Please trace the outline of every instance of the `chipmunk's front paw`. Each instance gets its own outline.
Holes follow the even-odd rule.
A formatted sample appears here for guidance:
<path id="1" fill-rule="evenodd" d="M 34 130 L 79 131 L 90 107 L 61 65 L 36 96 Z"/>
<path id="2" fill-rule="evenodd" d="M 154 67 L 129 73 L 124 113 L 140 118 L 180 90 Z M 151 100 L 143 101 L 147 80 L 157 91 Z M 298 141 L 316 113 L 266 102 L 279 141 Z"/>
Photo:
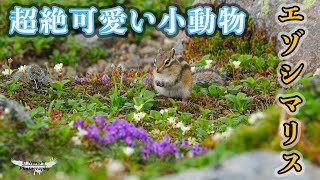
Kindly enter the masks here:
<path id="1" fill-rule="evenodd" d="M 164 87 L 164 82 L 162 81 L 156 81 L 156 86 L 163 87 Z"/>

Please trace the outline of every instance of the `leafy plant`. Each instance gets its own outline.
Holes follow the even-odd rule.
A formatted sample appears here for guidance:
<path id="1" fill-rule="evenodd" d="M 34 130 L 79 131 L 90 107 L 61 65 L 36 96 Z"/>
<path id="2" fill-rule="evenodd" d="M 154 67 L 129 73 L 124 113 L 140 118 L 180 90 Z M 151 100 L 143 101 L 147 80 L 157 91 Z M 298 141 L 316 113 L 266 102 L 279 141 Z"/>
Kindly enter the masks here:
<path id="1" fill-rule="evenodd" d="M 246 86 L 250 88 L 252 90 L 254 90 L 258 83 L 259 83 L 259 79 L 255 79 L 251 77 L 246 78 L 248 79 L 242 80 L 240 81 L 243 82 L 245 85 Z"/>
<path id="2" fill-rule="evenodd" d="M 244 93 L 241 92 L 236 95 L 229 94 L 224 96 L 227 101 L 228 104 L 231 104 L 231 108 L 236 111 L 241 112 L 248 108 L 248 104 L 255 98 L 253 97 L 247 97 L 245 93 Z"/>
<path id="3" fill-rule="evenodd" d="M 20 78 L 19 76 L 14 76 L 12 80 L 7 82 L 4 84 L 0 84 L 0 86 L 6 88 L 7 91 L 9 96 L 12 96 L 17 89 L 19 89 L 20 85 L 18 82 Z"/>
<path id="4" fill-rule="evenodd" d="M 224 87 L 213 85 L 212 85 L 208 87 L 208 95 L 211 97 L 219 97 L 223 96 L 226 90 L 226 88 Z"/>
<path id="5" fill-rule="evenodd" d="M 65 84 L 69 82 L 71 80 L 63 80 L 61 81 L 54 81 L 50 83 L 51 91 L 50 91 L 52 95 L 56 95 L 59 99 L 60 98 L 63 92 Z"/>

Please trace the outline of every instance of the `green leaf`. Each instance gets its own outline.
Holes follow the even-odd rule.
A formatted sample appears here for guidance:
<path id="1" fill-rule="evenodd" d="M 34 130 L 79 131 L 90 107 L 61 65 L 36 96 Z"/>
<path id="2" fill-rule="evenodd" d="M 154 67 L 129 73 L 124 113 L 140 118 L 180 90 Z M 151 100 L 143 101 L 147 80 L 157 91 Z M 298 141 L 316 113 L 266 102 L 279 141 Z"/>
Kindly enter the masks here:
<path id="1" fill-rule="evenodd" d="M 156 120 L 160 120 L 162 117 L 161 113 L 157 111 L 153 110 L 151 110 L 150 113 L 150 117 Z"/>

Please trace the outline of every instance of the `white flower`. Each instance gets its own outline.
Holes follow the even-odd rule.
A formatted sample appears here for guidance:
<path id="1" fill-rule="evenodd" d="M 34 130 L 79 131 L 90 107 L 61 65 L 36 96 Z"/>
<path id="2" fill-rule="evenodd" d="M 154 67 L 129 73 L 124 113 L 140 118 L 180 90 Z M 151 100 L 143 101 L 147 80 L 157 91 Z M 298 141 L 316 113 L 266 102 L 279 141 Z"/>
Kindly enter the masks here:
<path id="1" fill-rule="evenodd" d="M 107 165 L 107 172 L 108 176 L 112 176 L 112 175 L 116 174 L 125 170 L 125 166 L 123 165 L 121 161 L 115 160 L 110 161 Z"/>
<path id="2" fill-rule="evenodd" d="M 218 141 L 222 139 L 223 138 L 221 133 L 220 132 L 216 132 L 212 137 L 212 138 L 214 141 Z"/>
<path id="3" fill-rule="evenodd" d="M 184 126 L 185 125 L 181 122 L 183 121 L 178 122 L 175 126 L 175 128 L 180 128 Z"/>
<path id="4" fill-rule="evenodd" d="M 61 72 L 63 67 L 63 64 L 62 63 L 58 63 L 60 64 L 56 64 L 54 67 L 54 70 L 58 72 Z"/>
<path id="5" fill-rule="evenodd" d="M 10 114 L 10 112 L 11 112 L 9 108 L 5 108 L 4 111 L 5 116 L 6 115 Z"/>
<path id="6" fill-rule="evenodd" d="M 196 68 L 197 67 L 192 66 L 194 67 L 191 67 L 191 72 L 195 72 Z"/>
<path id="7" fill-rule="evenodd" d="M 137 122 L 138 122 L 146 116 L 146 113 L 142 112 L 138 112 L 140 113 L 134 113 L 133 115 L 133 119 Z"/>
<path id="8" fill-rule="evenodd" d="M 138 114 L 136 113 L 134 113 L 133 116 L 134 121 L 139 122 L 140 120 L 140 118 Z"/>
<path id="9" fill-rule="evenodd" d="M 192 137 L 193 138 L 190 137 L 186 140 L 188 140 L 189 144 L 193 145 L 196 144 L 196 138 Z"/>
<path id="10" fill-rule="evenodd" d="M 79 137 L 80 136 L 73 136 L 71 139 L 74 144 L 77 145 L 81 145 L 82 142 L 81 141 Z"/>
<path id="11" fill-rule="evenodd" d="M 11 75 L 13 72 L 13 70 L 9 69 L 11 70 L 8 69 L 4 69 L 6 70 L 2 71 L 2 74 L 5 75 Z"/>
<path id="12" fill-rule="evenodd" d="M 141 120 L 142 119 L 146 116 L 146 113 L 142 112 L 139 112 L 138 114 Z"/>
<path id="13" fill-rule="evenodd" d="M 21 65 L 18 69 L 21 73 L 25 74 L 26 72 L 26 65 Z"/>
<path id="14" fill-rule="evenodd" d="M 129 157 L 134 153 L 134 149 L 130 147 L 126 147 L 122 149 L 124 153 L 127 157 Z"/>
<path id="15" fill-rule="evenodd" d="M 182 134 L 184 135 L 185 133 L 191 129 L 190 126 L 182 126 L 181 129 L 183 132 Z"/>
<path id="16" fill-rule="evenodd" d="M 235 69 L 238 69 L 240 66 L 241 62 L 239 61 L 234 61 L 232 62 L 233 64 Z"/>
<path id="17" fill-rule="evenodd" d="M 212 65 L 213 60 L 206 60 L 206 62 L 205 60 L 206 64 L 205 68 L 209 68 L 213 66 Z"/>
<path id="18" fill-rule="evenodd" d="M 74 128 L 74 121 L 70 121 L 68 124 L 70 128 Z"/>
<path id="19" fill-rule="evenodd" d="M 158 129 L 153 129 L 150 133 L 150 134 L 155 135 L 159 135 L 160 134 L 160 130 Z"/>
<path id="20" fill-rule="evenodd" d="M 168 118 L 167 119 L 169 124 L 175 125 L 176 121 L 176 118 L 174 117 L 170 117 Z"/>
<path id="21" fill-rule="evenodd" d="M 77 131 L 76 135 L 82 138 L 84 136 L 88 134 L 89 133 L 80 127 L 78 127 L 78 133 Z"/>
<path id="22" fill-rule="evenodd" d="M 167 109 L 163 109 L 165 110 L 161 109 L 160 112 L 162 115 L 166 112 L 167 114 L 168 110 Z"/>
<path id="23" fill-rule="evenodd" d="M 249 124 L 253 124 L 257 121 L 256 120 L 264 118 L 266 114 L 262 112 L 256 112 L 258 113 L 251 114 L 248 119 Z"/>
<path id="24" fill-rule="evenodd" d="M 317 68 L 316 72 L 312 75 L 314 76 L 320 76 L 320 68 Z"/>
<path id="25" fill-rule="evenodd" d="M 214 134 L 213 139 L 213 140 L 218 141 L 224 138 L 226 138 L 230 137 L 231 134 L 233 130 L 232 128 L 228 127 L 226 131 L 222 133 L 217 132 L 217 133 Z"/>
<path id="26" fill-rule="evenodd" d="M 214 134 L 215 132 L 213 129 L 212 131 L 208 131 L 208 134 Z"/>
<path id="27" fill-rule="evenodd" d="M 138 111 L 140 111 L 142 109 L 143 105 L 142 103 L 141 105 L 137 106 L 138 105 L 134 105 L 134 108 Z"/>
<path id="28" fill-rule="evenodd" d="M 188 151 L 190 152 L 187 152 L 187 157 L 191 157 L 190 158 L 194 157 L 194 155 L 192 151 Z"/>

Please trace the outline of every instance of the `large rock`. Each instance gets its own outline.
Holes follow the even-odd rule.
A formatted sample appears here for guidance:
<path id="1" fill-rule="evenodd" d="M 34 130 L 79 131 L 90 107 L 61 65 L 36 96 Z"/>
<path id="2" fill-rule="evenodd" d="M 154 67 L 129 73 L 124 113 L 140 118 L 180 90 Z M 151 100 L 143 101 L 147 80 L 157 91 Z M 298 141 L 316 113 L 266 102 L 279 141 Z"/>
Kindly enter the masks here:
<path id="1" fill-rule="evenodd" d="M 0 115 L 6 116 L 6 114 L 4 113 L 8 113 L 5 111 L 9 111 L 9 113 L 8 115 L 10 120 L 17 121 L 23 121 L 27 119 L 31 119 L 30 115 L 25 111 L 23 106 L 21 106 L 18 102 L 11 100 L 0 94 L 0 108 L 2 112 Z"/>
<path id="2" fill-rule="evenodd" d="M 33 64 L 31 65 L 26 66 L 26 80 L 31 83 L 34 83 L 35 80 L 38 83 L 36 84 L 40 83 L 46 86 L 50 86 L 50 82 L 52 82 L 53 81 L 50 76 L 48 72 L 45 70 L 39 67 L 38 65 Z M 14 75 L 14 76 L 18 76 L 21 78 L 19 79 L 24 79 L 24 75 L 19 71 L 17 71 Z"/>
<path id="3" fill-rule="evenodd" d="M 261 29 L 266 31 L 266 35 L 268 39 L 274 38 L 278 39 L 275 49 L 276 53 L 285 48 L 281 45 L 281 41 L 277 38 L 279 33 L 284 32 L 288 33 L 295 29 L 299 26 L 305 26 L 308 30 L 308 34 L 301 45 L 301 46 L 295 55 L 288 60 L 295 63 L 301 60 L 306 60 L 308 64 L 308 72 L 313 71 L 320 65 L 320 41 L 316 38 L 320 36 L 320 17 L 320 1 L 305 1 L 299 0 L 295 1 L 291 0 L 284 0 L 280 1 L 276 0 L 243 1 L 235 0 L 231 0 L 227 1 L 223 0 L 196 0 L 192 5 L 199 4 L 206 4 L 204 3 L 217 4 L 225 3 L 232 4 L 237 4 L 246 11 L 247 11 L 252 18 L 255 25 L 255 30 Z M 287 25 L 281 26 L 276 22 L 275 17 L 281 4 L 284 3 L 290 4 L 295 2 L 302 3 L 304 8 L 301 11 L 306 14 L 307 20 L 305 24 L 298 24 L 298 23 Z M 181 50 L 181 42 L 185 40 L 186 36 L 182 34 L 180 39 L 183 39 L 177 41 L 176 46 L 177 49 Z"/>
<path id="4" fill-rule="evenodd" d="M 277 178 L 274 174 L 275 169 L 283 165 L 280 159 L 280 152 L 257 151 L 253 151 L 234 156 L 215 166 L 209 167 L 207 168 L 190 170 L 177 174 L 164 177 L 160 178 L 160 180 L 200 180 L 274 180 L 280 179 L 283 180 L 314 180 L 320 178 L 320 169 L 307 161 L 303 161 L 305 169 L 305 172 L 299 176 L 291 174 L 285 177 Z"/>

